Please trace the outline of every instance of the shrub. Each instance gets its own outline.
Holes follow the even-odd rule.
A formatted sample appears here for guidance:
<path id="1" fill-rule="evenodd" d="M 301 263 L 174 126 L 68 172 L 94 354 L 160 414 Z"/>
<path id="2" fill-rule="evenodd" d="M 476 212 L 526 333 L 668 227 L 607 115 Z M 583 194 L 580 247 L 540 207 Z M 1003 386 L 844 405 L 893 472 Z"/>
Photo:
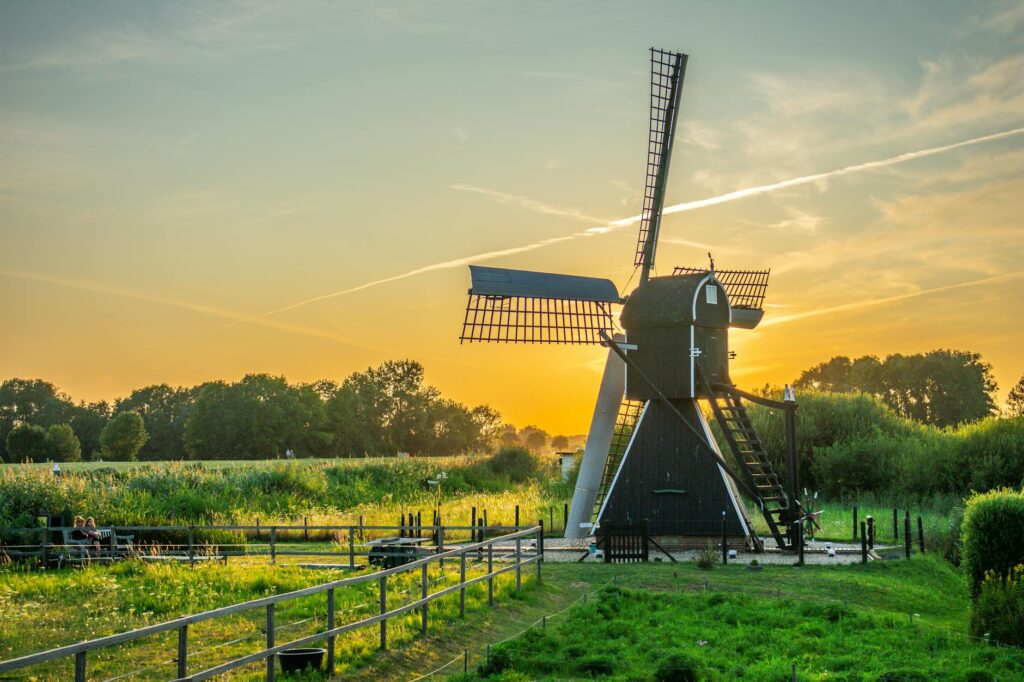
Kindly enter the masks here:
<path id="1" fill-rule="evenodd" d="M 967 501 L 962 528 L 962 560 L 968 579 L 972 597 L 977 596 L 983 581 L 990 572 L 1000 579 L 1005 580 L 1017 565 L 1024 563 L 1024 491 L 1001 489 L 971 496 Z"/>
<path id="2" fill-rule="evenodd" d="M 697 682 L 700 678 L 700 663 L 696 658 L 684 652 L 677 651 L 671 653 L 659 662 L 654 675 L 654 681 L 659 682 Z"/>
<path id="3" fill-rule="evenodd" d="M 694 560 L 696 564 L 700 569 L 707 570 L 713 569 L 717 566 L 718 558 L 712 543 L 709 540 L 706 545 L 698 552 Z"/>
<path id="4" fill-rule="evenodd" d="M 533 478 L 538 474 L 540 467 L 540 461 L 528 450 L 521 447 L 503 447 L 488 460 L 488 467 L 496 474 L 508 477 L 512 483 L 521 483 Z"/>
<path id="5" fill-rule="evenodd" d="M 971 609 L 970 628 L 971 635 L 1007 645 L 1024 646 L 1024 564 L 1017 566 L 1005 580 L 993 573 L 989 572 Z"/>

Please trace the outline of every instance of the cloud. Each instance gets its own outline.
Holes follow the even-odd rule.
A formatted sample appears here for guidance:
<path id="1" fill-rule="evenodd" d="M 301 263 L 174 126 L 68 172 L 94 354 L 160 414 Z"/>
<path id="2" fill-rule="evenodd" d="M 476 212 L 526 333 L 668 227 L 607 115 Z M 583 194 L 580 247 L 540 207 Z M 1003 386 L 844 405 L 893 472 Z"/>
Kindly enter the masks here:
<path id="1" fill-rule="evenodd" d="M 816 183 L 829 178 L 873 170 L 990 141 L 1024 134 L 1024 127 L 1014 129 L 940 146 L 909 152 L 884 159 L 860 163 L 833 170 L 738 190 L 709 198 L 676 204 L 663 208 L 663 214 L 671 214 L 718 205 L 791 187 Z M 448 269 L 539 249 L 558 244 L 610 233 L 639 222 L 642 216 L 636 215 L 610 222 L 568 235 L 541 240 L 530 244 L 482 253 L 435 263 L 392 276 L 371 281 L 352 287 L 303 300 L 262 314 L 266 316 L 282 313 L 317 302 L 351 294 L 384 284 L 431 272 Z M 453 189 L 480 193 L 496 199 L 501 203 L 511 203 L 540 213 L 577 216 L 574 212 L 553 208 L 531 199 L 466 185 L 452 185 Z"/>
<path id="2" fill-rule="evenodd" d="M 374 349 L 354 342 L 337 334 L 315 328 L 267 319 L 263 317 L 207 305 L 147 294 L 113 286 L 80 280 L 15 270 L 0 267 L 0 276 L 19 280 L 49 284 L 60 287 L 149 303 L 181 309 L 200 314 L 238 322 L 248 323 L 290 333 L 330 340 L 349 346 L 370 350 Z"/>
<path id="3" fill-rule="evenodd" d="M 574 208 L 555 207 L 540 201 L 527 197 L 464 184 L 454 184 L 449 186 L 456 191 L 478 193 L 496 200 L 499 204 L 519 207 L 530 212 L 561 217 L 566 217 L 587 222 L 604 222 L 604 219 L 587 215 Z"/>
<path id="4" fill-rule="evenodd" d="M 1024 270 L 1016 272 L 943 286 L 902 294 L 866 300 L 835 306 L 826 307 L 793 314 L 766 319 L 761 323 L 760 327 L 772 326 L 794 322 L 809 318 L 846 312 L 857 311 L 903 301 L 924 296 L 961 289 L 1018 279 L 1024 277 Z"/>
<path id="5" fill-rule="evenodd" d="M 708 150 L 717 150 L 721 148 L 718 136 L 711 127 L 703 123 L 696 121 L 685 121 L 682 126 L 682 133 L 679 138 L 684 142 Z"/>

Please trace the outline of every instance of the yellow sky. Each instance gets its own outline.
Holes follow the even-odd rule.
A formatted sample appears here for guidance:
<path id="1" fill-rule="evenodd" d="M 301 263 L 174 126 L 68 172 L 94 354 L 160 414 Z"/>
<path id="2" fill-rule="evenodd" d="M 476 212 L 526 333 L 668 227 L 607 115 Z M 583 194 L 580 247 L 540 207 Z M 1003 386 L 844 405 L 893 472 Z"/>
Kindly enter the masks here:
<path id="1" fill-rule="evenodd" d="M 792 381 L 802 369 L 837 355 L 912 353 L 944 347 L 977 351 L 993 365 L 1002 395 L 1024 372 L 1024 242 L 1024 14 L 1019 3 L 928 3 L 858 8 L 657 3 L 595 9 L 582 18 L 573 5 L 436 5 L 430 13 L 413 4 L 105 4 L 87 12 L 72 2 L 50 13 L 25 4 L 0 7 L 0 363 L 0 376 L 45 377 L 78 399 L 111 399 L 150 383 L 190 384 L 258 372 L 282 374 L 294 382 L 343 376 L 391 358 L 422 360 L 430 382 L 458 401 L 491 404 L 516 424 L 537 423 L 554 432 L 585 432 L 605 352 L 598 348 L 512 347 L 457 343 L 469 274 L 465 263 L 610 277 L 622 288 L 631 275 L 636 225 L 623 220 L 639 213 L 647 129 L 647 48 L 651 44 L 690 52 L 677 145 L 657 265 L 703 264 L 710 249 L 720 268 L 772 267 L 765 322 L 757 331 L 733 333 L 735 380 L 746 387 Z"/>

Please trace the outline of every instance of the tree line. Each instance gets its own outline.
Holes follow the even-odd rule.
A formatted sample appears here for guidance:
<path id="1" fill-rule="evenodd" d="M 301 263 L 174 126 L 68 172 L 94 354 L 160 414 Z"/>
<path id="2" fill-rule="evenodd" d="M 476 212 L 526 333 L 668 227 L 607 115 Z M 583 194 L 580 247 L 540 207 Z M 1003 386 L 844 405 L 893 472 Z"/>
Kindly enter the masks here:
<path id="1" fill-rule="evenodd" d="M 795 387 L 833 393 L 859 392 L 875 396 L 901 416 L 926 424 L 942 427 L 971 423 L 998 412 L 994 398 L 997 387 L 990 364 L 982 360 L 979 354 L 966 351 L 939 349 L 925 353 L 909 355 L 893 354 L 882 360 L 870 354 L 853 360 L 845 356 L 837 356 L 803 372 L 795 383 Z M 1008 412 L 1012 417 L 1024 411 L 1024 376 L 1009 395 Z"/>
<path id="2" fill-rule="evenodd" d="M 192 387 L 173 387 L 163 384 L 143 387 L 114 402 L 75 403 L 51 383 L 37 379 L 9 379 L 0 386 L 0 447 L 6 462 L 98 460 L 269 459 L 289 454 L 299 457 L 390 455 L 405 452 L 415 455 L 449 455 L 490 448 L 508 428 L 497 411 L 486 405 L 470 407 L 441 396 L 438 390 L 424 383 L 424 366 L 412 360 L 396 360 L 348 376 L 340 383 L 324 380 L 294 385 L 282 378 L 265 374 L 248 375 L 236 382 L 213 381 Z"/>

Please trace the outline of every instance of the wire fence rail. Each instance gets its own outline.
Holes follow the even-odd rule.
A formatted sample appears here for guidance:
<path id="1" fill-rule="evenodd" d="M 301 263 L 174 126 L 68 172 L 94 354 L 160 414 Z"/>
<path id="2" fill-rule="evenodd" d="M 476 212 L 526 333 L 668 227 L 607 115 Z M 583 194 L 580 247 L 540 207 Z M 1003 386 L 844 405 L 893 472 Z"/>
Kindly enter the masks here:
<path id="1" fill-rule="evenodd" d="M 465 544 L 391 568 L 215 609 L 109 636 L 60 647 L 0 662 L 0 674 L 70 657 L 74 658 L 74 681 L 86 682 L 88 653 L 164 633 L 177 632 L 176 679 L 180 682 L 206 680 L 238 668 L 262 661 L 266 661 L 266 680 L 273 682 L 276 678 L 276 658 L 281 652 L 327 640 L 327 671 L 331 675 L 335 668 L 335 638 L 345 633 L 372 626 L 378 626 L 380 649 L 388 647 L 388 621 L 416 610 L 420 610 L 420 631 L 427 633 L 429 604 L 440 598 L 459 592 L 459 615 L 464 616 L 466 588 L 487 581 L 489 605 L 494 603 L 494 579 L 501 574 L 515 571 L 516 592 L 521 591 L 523 568 L 534 563 L 540 579 L 544 548 L 543 524 L 534 526 L 477 542 Z M 260 650 L 200 671 L 189 672 L 189 627 L 202 622 L 258 609 L 265 611 L 265 646 Z M 274 634 L 282 628 L 274 626 L 277 605 L 315 595 L 326 595 L 326 630 L 278 644 Z M 335 590 L 377 582 L 378 613 L 358 620 L 338 625 L 336 621 Z M 393 607 L 389 606 L 388 579 L 419 570 L 420 576 L 420 595 L 418 599 Z M 443 567 L 445 559 L 459 561 L 459 582 L 432 592 L 428 569 L 433 563 Z M 486 554 L 486 573 L 471 578 L 467 576 L 467 563 L 470 553 L 479 558 Z M 497 557 L 503 565 L 495 567 L 495 555 L 500 552 L 508 553 Z"/>

